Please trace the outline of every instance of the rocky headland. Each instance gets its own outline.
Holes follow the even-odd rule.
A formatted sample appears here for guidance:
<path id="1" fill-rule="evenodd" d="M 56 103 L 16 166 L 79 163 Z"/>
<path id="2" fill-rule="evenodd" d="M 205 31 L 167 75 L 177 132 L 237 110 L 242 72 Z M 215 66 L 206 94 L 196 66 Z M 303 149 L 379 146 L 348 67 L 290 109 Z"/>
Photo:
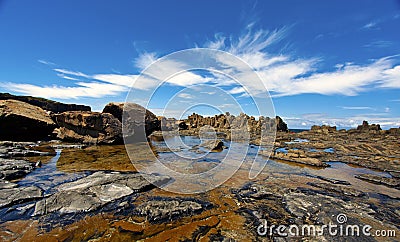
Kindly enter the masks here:
<path id="1" fill-rule="evenodd" d="M 277 236 L 276 231 L 271 235 L 263 236 L 257 235 L 257 228 L 266 218 L 269 224 L 301 225 L 337 223 L 336 218 L 337 214 L 346 214 L 348 224 L 368 224 L 376 229 L 388 229 L 396 231 L 398 236 L 400 227 L 400 127 L 382 131 L 381 126 L 365 122 L 353 129 L 343 130 L 328 126 L 314 126 L 308 131 L 293 133 L 279 116 L 254 118 L 245 114 L 235 116 L 228 113 L 209 117 L 194 114 L 183 120 L 157 116 L 137 104 L 110 103 L 100 112 L 92 112 L 88 106 L 59 103 L 44 99 L 0 94 L 0 170 L 0 241 L 131 241 L 135 240 L 152 241 L 290 241 L 302 239 L 312 241 L 375 241 L 381 238 L 363 236 L 353 237 L 337 237 L 326 234 L 315 236 L 302 236 L 291 238 Z M 210 151 L 214 158 L 191 164 L 192 168 L 200 170 L 214 166 L 218 161 L 215 157 L 229 149 L 230 142 L 241 142 L 249 147 L 249 155 L 267 163 L 267 167 L 256 179 L 249 181 L 248 174 L 251 163 L 246 161 L 234 176 L 221 186 L 205 193 L 189 195 L 173 194 L 157 188 L 174 182 L 170 177 L 154 174 L 138 173 L 124 146 L 124 141 L 132 142 L 137 162 L 148 162 L 151 158 L 143 150 L 148 141 L 156 157 L 165 157 L 174 152 L 181 152 L 183 148 L 172 150 L 162 145 L 165 139 L 180 136 L 207 137 L 203 142 L 183 151 L 194 153 Z M 137 134 L 150 139 L 135 139 L 122 132 L 123 121 L 129 123 L 127 134 Z M 262 139 L 262 132 L 277 134 L 275 140 Z M 246 130 L 248 136 L 232 135 L 235 130 Z M 209 140 L 209 130 L 216 131 Z M 399 237 L 388 238 L 395 242 Z"/>

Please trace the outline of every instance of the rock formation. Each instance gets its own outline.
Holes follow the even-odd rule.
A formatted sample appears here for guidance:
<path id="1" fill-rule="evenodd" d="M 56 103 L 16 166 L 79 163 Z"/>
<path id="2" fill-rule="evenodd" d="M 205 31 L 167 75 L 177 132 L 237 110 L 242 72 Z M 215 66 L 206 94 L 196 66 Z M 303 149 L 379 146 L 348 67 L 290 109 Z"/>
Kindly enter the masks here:
<path id="1" fill-rule="evenodd" d="M 357 128 L 357 130 L 362 132 L 377 131 L 381 130 L 381 128 L 379 124 L 373 124 L 369 125 L 367 121 L 363 121 L 362 125 L 359 125 Z"/>
<path id="2" fill-rule="evenodd" d="M 0 100 L 0 121 L 1 125 L 0 134 L 0 140 L 21 140 L 28 141 L 35 140 L 48 139 L 52 132 L 55 127 L 55 124 L 49 115 L 42 109 L 36 106 L 23 102 L 15 100 Z"/>
<path id="3" fill-rule="evenodd" d="M 57 137 L 63 140 L 75 142 L 97 144 L 115 144 L 122 143 L 122 127 L 120 121 L 112 115 L 108 113 L 73 111 L 65 112 L 60 114 L 56 114 L 53 116 L 58 126 L 61 127 L 55 130 Z"/>
<path id="4" fill-rule="evenodd" d="M 204 117 L 198 114 L 194 113 L 184 120 L 187 125 L 189 129 L 194 129 L 202 127 L 206 125 L 210 126 L 218 130 L 222 130 L 242 128 L 246 128 L 251 133 L 260 135 L 261 130 L 273 130 L 275 126 L 277 131 L 282 131 L 286 132 L 288 130 L 285 122 L 278 116 L 274 119 L 267 117 L 260 116 L 260 118 L 256 121 L 255 117 L 246 115 L 242 113 L 238 116 L 234 116 L 227 112 L 226 114 L 222 114 L 211 117 Z"/>
<path id="5" fill-rule="evenodd" d="M 316 125 L 314 125 L 311 127 L 311 131 L 314 132 L 318 133 L 322 133 L 326 134 L 336 132 L 337 130 L 336 126 L 332 126 L 324 125 L 320 126 Z"/>

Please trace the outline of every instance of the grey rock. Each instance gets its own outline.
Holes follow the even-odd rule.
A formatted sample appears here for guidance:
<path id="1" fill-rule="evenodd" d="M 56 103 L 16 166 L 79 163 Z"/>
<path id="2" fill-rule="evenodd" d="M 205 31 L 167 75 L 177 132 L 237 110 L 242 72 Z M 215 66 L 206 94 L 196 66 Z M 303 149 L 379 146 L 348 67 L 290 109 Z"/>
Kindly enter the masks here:
<path id="1" fill-rule="evenodd" d="M 170 178 L 163 176 L 145 174 L 133 173 L 107 172 L 100 171 L 73 182 L 64 183 L 57 188 L 57 192 L 47 198 L 36 203 L 35 210 L 33 216 L 42 215 L 54 212 L 58 212 L 62 214 L 80 212 L 88 212 L 96 210 L 102 207 L 108 203 L 113 202 L 119 199 L 145 190 L 150 188 L 154 185 L 162 185 L 168 182 Z"/>
<path id="2" fill-rule="evenodd" d="M 6 188 L 1 189 L 0 196 L 0 208 L 5 207 L 7 207 L 11 205 L 42 198 L 43 196 L 43 190 L 35 186 L 19 187 L 15 185 L 10 185 Z"/>
<path id="3" fill-rule="evenodd" d="M 36 164 L 23 160 L 6 159 L 0 158 L 0 179 L 9 180 L 13 180 L 18 179 L 23 177 L 34 169 L 35 165 Z"/>

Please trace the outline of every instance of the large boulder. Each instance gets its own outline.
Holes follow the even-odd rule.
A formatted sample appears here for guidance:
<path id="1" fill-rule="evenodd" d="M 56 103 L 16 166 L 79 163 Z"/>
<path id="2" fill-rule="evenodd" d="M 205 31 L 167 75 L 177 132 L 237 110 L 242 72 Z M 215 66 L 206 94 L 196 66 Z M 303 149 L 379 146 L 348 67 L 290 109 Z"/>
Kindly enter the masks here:
<path id="1" fill-rule="evenodd" d="M 31 105 L 27 103 L 15 100 L 0 100 L 0 140 L 14 140 L 35 141 L 37 140 L 48 139 L 55 127 L 55 124 L 49 115 L 42 109 L 36 106 Z"/>
<path id="2" fill-rule="evenodd" d="M 72 111 L 59 114 L 55 114 L 53 117 L 60 128 L 55 129 L 58 138 L 68 141 L 93 144 L 115 144 L 122 143 L 122 129 L 121 122 L 111 114 L 107 113 L 91 112 Z"/>
<path id="3" fill-rule="evenodd" d="M 59 113 L 67 111 L 91 111 L 91 107 L 90 106 L 74 104 L 67 104 L 54 101 L 42 98 L 37 97 L 25 96 L 18 96 L 12 95 L 8 93 L 0 93 L 0 100 L 11 100 L 9 99 L 25 102 L 38 107 L 42 108 L 42 109 L 56 113 Z"/>
<path id="4" fill-rule="evenodd" d="M 120 122 L 124 122 L 124 134 L 127 139 L 134 141 L 144 141 L 148 135 L 150 135 L 153 131 L 160 130 L 160 120 L 152 112 L 137 104 L 133 103 L 108 103 L 103 110 L 103 113 L 109 113 L 116 117 Z"/>

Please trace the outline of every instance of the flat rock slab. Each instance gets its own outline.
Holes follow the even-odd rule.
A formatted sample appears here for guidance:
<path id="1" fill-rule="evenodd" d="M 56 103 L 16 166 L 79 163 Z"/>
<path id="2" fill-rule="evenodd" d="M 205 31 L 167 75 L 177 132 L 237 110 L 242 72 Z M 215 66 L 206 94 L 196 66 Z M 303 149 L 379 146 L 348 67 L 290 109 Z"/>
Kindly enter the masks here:
<path id="1" fill-rule="evenodd" d="M 373 183 L 389 186 L 389 187 L 400 188 L 400 179 L 398 178 L 391 178 L 385 177 L 369 174 L 359 174 L 361 175 L 356 175 L 355 177 L 362 180 Z"/>
<path id="2" fill-rule="evenodd" d="M 144 191 L 154 186 L 162 185 L 170 181 L 170 177 L 146 174 L 99 171 L 73 182 L 65 183 L 59 186 L 54 194 L 36 203 L 35 210 L 33 215 L 43 215 L 54 212 L 58 212 L 62 214 L 81 212 L 90 212 L 99 209 L 105 205 L 127 196 Z"/>
<path id="3" fill-rule="evenodd" d="M 35 168 L 35 164 L 34 163 L 23 160 L 6 159 L 0 158 L 0 179 L 7 180 L 11 180 L 18 179 L 23 177 L 29 173 Z"/>
<path id="4" fill-rule="evenodd" d="M 7 207 L 11 205 L 12 205 L 29 201 L 37 199 L 41 199 L 43 196 L 43 190 L 35 186 L 19 187 L 14 183 L 6 183 L 2 182 L 3 186 L 3 189 L 1 189 L 0 196 L 0 208 Z"/>

